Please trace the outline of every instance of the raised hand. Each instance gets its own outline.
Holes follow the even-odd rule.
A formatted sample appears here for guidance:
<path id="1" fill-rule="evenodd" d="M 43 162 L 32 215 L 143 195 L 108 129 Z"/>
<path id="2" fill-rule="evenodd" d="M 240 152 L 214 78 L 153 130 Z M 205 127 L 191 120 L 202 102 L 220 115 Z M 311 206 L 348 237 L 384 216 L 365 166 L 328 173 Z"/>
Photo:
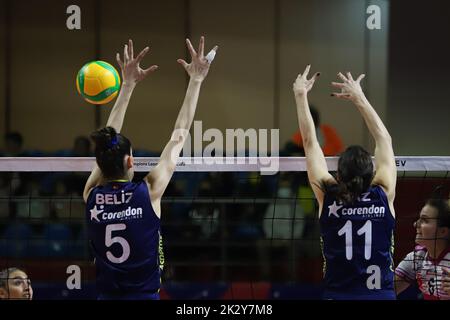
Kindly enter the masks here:
<path id="1" fill-rule="evenodd" d="M 158 67 L 157 65 L 153 65 L 147 69 L 143 69 L 140 67 L 140 63 L 149 50 L 149 47 L 144 48 L 135 59 L 134 54 L 133 43 L 130 38 L 129 43 L 124 45 L 123 62 L 121 61 L 119 52 L 116 55 L 116 60 L 120 67 L 122 72 L 122 76 L 123 84 L 130 84 L 134 85 L 148 76 L 151 72 L 155 71 Z"/>
<path id="2" fill-rule="evenodd" d="M 320 75 L 320 73 L 319 72 L 314 74 L 312 78 L 308 80 L 307 77 L 309 73 L 311 65 L 307 65 L 307 66 L 303 74 L 299 74 L 296 80 L 293 85 L 293 90 L 295 94 L 305 94 L 311 90 L 316 80 Z"/>
<path id="3" fill-rule="evenodd" d="M 178 59 L 177 62 L 181 64 L 189 75 L 192 80 L 203 81 L 207 75 L 212 61 L 212 58 L 219 47 L 217 45 L 211 50 L 215 52 L 211 52 L 206 58 L 204 55 L 204 37 L 202 36 L 199 43 L 198 52 L 195 51 L 189 39 L 186 39 L 186 43 L 192 60 L 189 64 L 183 59 Z"/>
<path id="4" fill-rule="evenodd" d="M 337 76 L 344 82 L 340 83 L 336 82 L 332 82 L 332 85 L 337 88 L 341 89 L 341 93 L 332 93 L 331 95 L 336 97 L 350 100 L 354 102 L 364 96 L 360 83 L 365 76 L 365 74 L 361 74 L 355 81 L 350 72 L 347 72 L 347 77 L 345 77 L 340 71 Z"/>

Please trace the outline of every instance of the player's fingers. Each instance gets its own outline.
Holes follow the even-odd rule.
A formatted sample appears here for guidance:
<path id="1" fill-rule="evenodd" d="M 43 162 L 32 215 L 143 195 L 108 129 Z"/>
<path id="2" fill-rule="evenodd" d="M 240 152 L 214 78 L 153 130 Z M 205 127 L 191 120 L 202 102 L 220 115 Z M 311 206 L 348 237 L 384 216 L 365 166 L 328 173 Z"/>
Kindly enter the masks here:
<path id="1" fill-rule="evenodd" d="M 158 69 L 158 66 L 156 65 L 152 65 L 152 66 L 144 70 L 143 71 L 145 75 L 147 75 L 152 72 L 153 72 Z"/>
<path id="2" fill-rule="evenodd" d="M 347 76 L 348 80 L 349 80 L 353 81 L 354 80 L 350 72 L 347 72 Z"/>
<path id="3" fill-rule="evenodd" d="M 320 72 L 316 72 L 318 73 L 315 73 L 313 77 L 312 76 L 311 81 L 315 82 L 318 77 L 320 76 Z"/>
<path id="4" fill-rule="evenodd" d="M 332 82 L 331 81 L 331 85 L 337 88 L 342 88 L 346 85 L 344 83 Z"/>
<path id="5" fill-rule="evenodd" d="M 131 39 L 129 39 L 129 55 L 130 59 L 133 59 L 134 58 L 134 54 L 133 43 Z"/>
<path id="6" fill-rule="evenodd" d="M 350 94 L 346 93 L 331 93 L 331 96 L 343 99 L 348 99 L 350 98 Z"/>
<path id="7" fill-rule="evenodd" d="M 309 73 L 311 66 L 312 65 L 307 65 L 302 75 L 302 76 L 306 79 Z"/>
<path id="8" fill-rule="evenodd" d="M 116 53 L 116 59 L 118 64 L 121 69 L 123 68 L 123 63 L 120 58 L 120 54 L 118 53 Z"/>
<path id="9" fill-rule="evenodd" d="M 356 81 L 359 83 L 361 83 L 359 82 L 365 78 L 365 74 L 361 74 L 357 79 Z"/>
<path id="10" fill-rule="evenodd" d="M 347 82 L 348 80 L 340 71 L 337 75 L 342 81 Z"/>
<path id="11" fill-rule="evenodd" d="M 129 45 L 125 44 L 124 49 L 124 63 L 126 64 L 129 60 L 128 50 L 128 46 Z"/>
<path id="12" fill-rule="evenodd" d="M 200 38 L 198 51 L 199 57 L 200 58 L 202 58 L 204 55 L 204 36 L 201 36 Z"/>
<path id="13" fill-rule="evenodd" d="M 141 52 L 140 52 L 136 58 L 136 62 L 139 63 L 147 53 L 149 51 L 149 47 L 144 48 Z"/>
<path id="14" fill-rule="evenodd" d="M 192 45 L 189 39 L 186 39 L 186 41 L 187 47 L 189 51 L 192 58 L 196 57 L 197 55 L 197 54 Z"/>
<path id="15" fill-rule="evenodd" d="M 185 60 L 181 59 L 178 59 L 177 62 L 182 65 L 185 69 L 187 68 L 188 64 Z"/>

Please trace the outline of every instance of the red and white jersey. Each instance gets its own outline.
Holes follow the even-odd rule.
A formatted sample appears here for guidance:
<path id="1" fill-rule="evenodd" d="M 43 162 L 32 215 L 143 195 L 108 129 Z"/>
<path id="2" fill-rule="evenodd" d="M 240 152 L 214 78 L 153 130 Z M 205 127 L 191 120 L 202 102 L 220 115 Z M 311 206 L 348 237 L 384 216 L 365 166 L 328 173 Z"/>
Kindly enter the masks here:
<path id="1" fill-rule="evenodd" d="M 405 258 L 397 267 L 395 271 L 396 275 L 409 282 L 417 282 L 418 286 L 426 300 L 450 300 L 450 296 L 443 291 L 441 286 L 444 273 L 442 267 L 450 268 L 450 247 L 443 251 L 437 259 L 434 259 L 430 257 L 426 248 L 421 246 L 416 246 L 414 251 L 409 253 Z"/>

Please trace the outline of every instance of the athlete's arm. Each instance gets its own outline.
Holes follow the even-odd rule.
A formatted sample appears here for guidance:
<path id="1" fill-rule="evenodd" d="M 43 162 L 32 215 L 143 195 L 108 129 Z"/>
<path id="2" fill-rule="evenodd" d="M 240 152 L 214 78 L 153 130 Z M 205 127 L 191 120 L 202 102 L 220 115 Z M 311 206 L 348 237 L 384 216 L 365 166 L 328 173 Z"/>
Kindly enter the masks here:
<path id="1" fill-rule="evenodd" d="M 85 185 L 83 193 L 83 198 L 86 203 L 88 198 L 88 197 L 92 189 L 97 186 L 102 184 L 104 179 L 100 169 L 96 163 L 95 166 L 90 175 Z"/>
<path id="2" fill-rule="evenodd" d="M 416 263 L 417 259 L 415 255 L 415 251 L 413 251 L 408 253 L 404 259 L 398 264 L 395 270 L 395 288 L 397 295 L 406 289 L 413 283 L 415 282 L 417 269 L 420 268 L 420 264 Z"/>
<path id="3" fill-rule="evenodd" d="M 316 73 L 309 81 L 307 78 L 310 68 L 308 64 L 303 74 L 299 74 L 293 85 L 293 89 L 297 108 L 298 121 L 305 153 L 308 177 L 313 191 L 319 203 L 320 210 L 322 208 L 324 193 L 321 187 L 323 183 L 333 182 L 334 179 L 328 170 L 324 155 L 316 136 L 316 132 L 314 122 L 309 107 L 307 95 L 312 88 L 316 80 L 320 73 Z"/>
<path id="4" fill-rule="evenodd" d="M 115 104 L 110 113 L 106 126 L 112 126 L 118 133 L 121 131 L 128 105 L 136 84 L 145 78 L 152 72 L 156 70 L 159 66 L 153 65 L 145 70 L 140 67 L 140 63 L 149 50 L 149 47 L 144 48 L 138 55 L 137 57 L 134 57 L 133 41 L 129 39 L 129 44 L 124 46 L 124 53 L 123 62 L 121 61 L 119 52 L 116 55 L 117 62 L 121 69 L 123 82 L 120 92 Z"/>
<path id="5" fill-rule="evenodd" d="M 390 202 L 392 203 L 395 197 L 395 190 L 397 177 L 397 173 L 391 136 L 380 118 L 365 96 L 360 85 L 360 81 L 366 76 L 364 74 L 360 75 L 355 81 L 349 71 L 346 78 L 342 73 L 337 74 L 343 83 L 332 82 L 332 85 L 341 89 L 341 93 L 334 93 L 331 95 L 341 98 L 347 99 L 351 101 L 355 104 L 362 116 L 371 134 L 375 141 L 375 162 L 376 172 L 372 183 L 381 185 L 385 191 Z"/>
<path id="6" fill-rule="evenodd" d="M 148 51 L 150 49 L 147 47 L 140 52 L 136 58 L 134 56 L 133 43 L 130 39 L 128 45 L 124 45 L 124 52 L 123 63 L 118 52 L 116 56 L 117 62 L 121 68 L 123 83 L 118 97 L 110 113 L 106 126 L 112 126 L 118 133 L 121 131 L 127 107 L 136 84 L 145 78 L 145 77 L 158 68 L 155 64 L 147 69 L 143 69 L 139 66 L 141 61 Z M 86 183 L 83 194 L 83 199 L 87 202 L 87 198 L 92 188 L 102 183 L 103 178 L 100 170 L 96 164 Z"/>
<path id="7" fill-rule="evenodd" d="M 160 213 L 160 200 L 175 170 L 177 161 L 189 132 L 195 113 L 201 85 L 208 73 L 210 66 L 210 62 L 204 57 L 204 37 L 200 37 L 198 52 L 195 51 L 189 39 L 186 39 L 187 47 L 190 53 L 192 60 L 190 64 L 181 59 L 176 60 L 184 67 L 190 78 L 185 97 L 177 118 L 175 124 L 170 140 L 162 151 L 159 162 L 146 177 L 151 193 L 153 207 L 158 216 Z M 216 45 L 212 50 L 217 51 L 218 47 Z"/>

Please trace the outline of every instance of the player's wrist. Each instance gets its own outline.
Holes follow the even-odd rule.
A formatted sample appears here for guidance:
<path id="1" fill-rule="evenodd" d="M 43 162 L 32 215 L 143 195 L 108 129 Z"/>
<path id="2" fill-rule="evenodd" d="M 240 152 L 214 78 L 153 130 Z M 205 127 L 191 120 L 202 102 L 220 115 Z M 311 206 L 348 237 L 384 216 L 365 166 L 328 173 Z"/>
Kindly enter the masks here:
<path id="1" fill-rule="evenodd" d="M 295 97 L 300 98 L 306 97 L 308 93 L 308 91 L 306 90 L 300 89 L 302 90 L 294 90 L 294 93 Z"/>
<path id="2" fill-rule="evenodd" d="M 192 75 L 190 81 L 197 83 L 202 83 L 205 78 L 201 77 L 202 76 Z"/>
<path id="3" fill-rule="evenodd" d="M 125 80 L 122 84 L 122 88 L 125 89 L 134 89 L 135 85 L 136 87 L 137 82 L 128 80 Z"/>
<path id="4" fill-rule="evenodd" d="M 191 76 L 190 79 L 191 82 L 201 84 L 203 82 L 204 78 L 197 76 Z"/>
<path id="5" fill-rule="evenodd" d="M 368 104 L 368 102 L 364 94 L 362 93 L 357 95 L 352 99 L 352 100 L 355 105 L 363 107 Z"/>

